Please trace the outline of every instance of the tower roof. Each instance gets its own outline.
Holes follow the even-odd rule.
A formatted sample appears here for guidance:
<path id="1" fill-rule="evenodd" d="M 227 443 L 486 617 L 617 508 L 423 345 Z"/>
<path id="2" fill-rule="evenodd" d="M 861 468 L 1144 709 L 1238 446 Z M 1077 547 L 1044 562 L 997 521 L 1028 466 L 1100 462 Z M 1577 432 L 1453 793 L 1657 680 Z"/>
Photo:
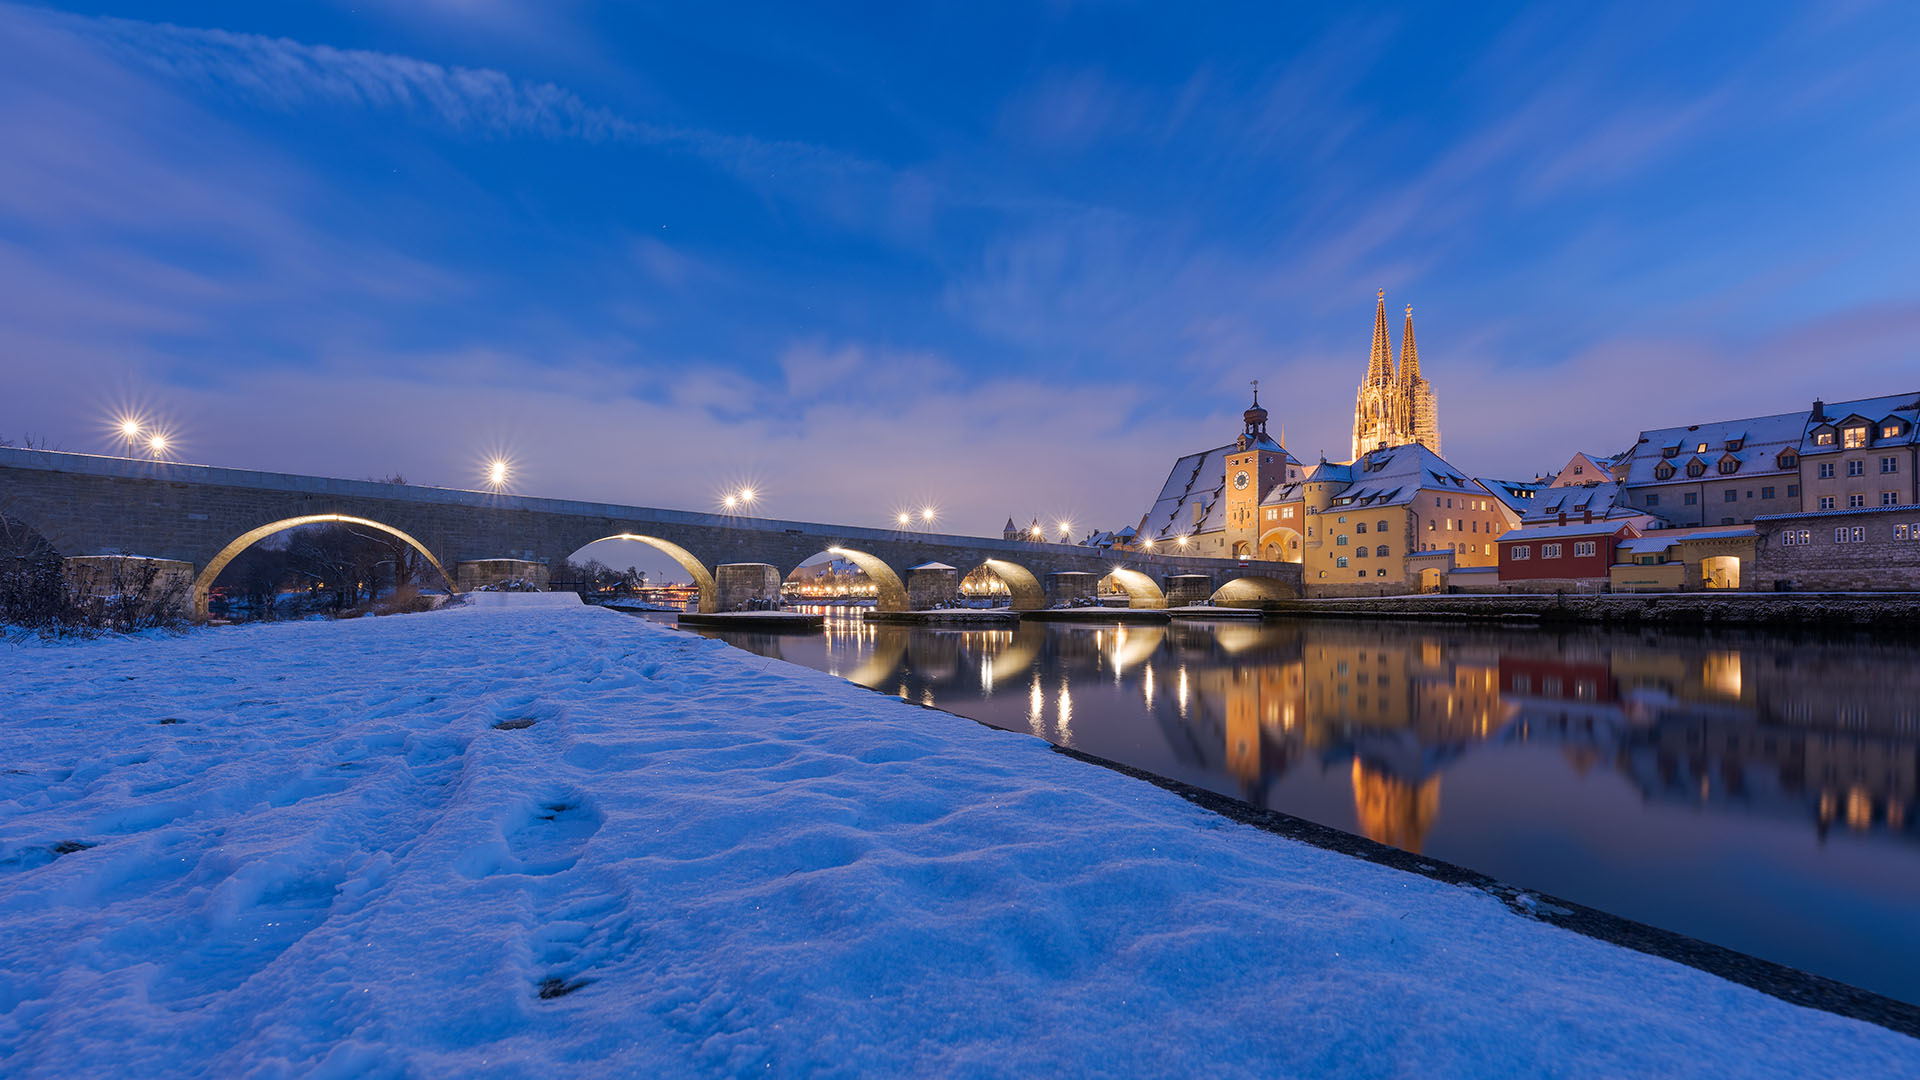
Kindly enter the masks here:
<path id="1" fill-rule="evenodd" d="M 1388 334 L 1384 303 L 1384 288 L 1378 291 L 1373 341 L 1367 379 L 1370 384 L 1386 384 L 1394 379 L 1394 363 Z"/>
<path id="2" fill-rule="evenodd" d="M 1410 384 L 1414 383 L 1420 376 L 1420 372 L 1417 348 L 1415 341 L 1411 304 L 1407 304 L 1401 347 L 1399 373 L 1402 380 Z"/>

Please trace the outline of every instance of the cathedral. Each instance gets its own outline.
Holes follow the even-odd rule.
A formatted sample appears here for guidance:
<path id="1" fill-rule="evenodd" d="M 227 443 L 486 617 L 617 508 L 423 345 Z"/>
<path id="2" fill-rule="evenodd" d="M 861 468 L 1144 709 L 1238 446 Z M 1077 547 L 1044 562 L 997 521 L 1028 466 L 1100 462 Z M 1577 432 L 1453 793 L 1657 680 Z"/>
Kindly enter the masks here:
<path id="1" fill-rule="evenodd" d="M 1441 448 L 1436 406 L 1430 382 L 1421 375 L 1410 304 L 1407 309 L 1397 370 L 1388 333 L 1383 289 L 1378 295 L 1371 355 L 1367 374 L 1357 389 L 1352 442 L 1352 461 L 1373 450 L 1417 443 L 1438 455 Z"/>

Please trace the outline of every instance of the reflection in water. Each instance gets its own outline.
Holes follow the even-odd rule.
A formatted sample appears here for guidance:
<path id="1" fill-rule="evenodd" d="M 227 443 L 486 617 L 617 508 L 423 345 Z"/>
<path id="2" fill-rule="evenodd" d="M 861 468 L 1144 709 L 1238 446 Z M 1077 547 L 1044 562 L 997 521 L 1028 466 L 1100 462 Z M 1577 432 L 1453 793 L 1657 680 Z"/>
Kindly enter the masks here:
<path id="1" fill-rule="evenodd" d="M 1907 998 L 1920 1000 L 1920 932 L 1904 914 L 1920 894 L 1920 850 L 1912 824 L 1920 776 L 1920 669 L 1911 646 L 1606 632 L 1571 633 L 1322 621 L 1098 627 L 1039 623 L 992 631 L 889 627 L 832 617 L 823 636 L 714 633 L 744 648 L 837 673 L 859 683 L 1357 833 L 1570 898 Z"/>

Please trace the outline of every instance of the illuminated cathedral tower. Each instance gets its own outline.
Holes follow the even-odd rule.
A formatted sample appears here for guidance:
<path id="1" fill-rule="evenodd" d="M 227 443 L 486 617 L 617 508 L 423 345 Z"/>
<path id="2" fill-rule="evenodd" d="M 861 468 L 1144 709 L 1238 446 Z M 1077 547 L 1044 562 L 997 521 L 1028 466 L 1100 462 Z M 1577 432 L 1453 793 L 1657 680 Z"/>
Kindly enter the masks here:
<path id="1" fill-rule="evenodd" d="M 1430 383 L 1421 375 L 1412 324 L 1411 305 L 1407 307 L 1399 365 L 1397 371 L 1387 328 L 1383 290 L 1378 294 L 1372 349 L 1367 373 L 1358 389 L 1354 417 L 1352 459 L 1376 449 L 1419 442 L 1438 455 L 1440 442 L 1436 403 Z"/>

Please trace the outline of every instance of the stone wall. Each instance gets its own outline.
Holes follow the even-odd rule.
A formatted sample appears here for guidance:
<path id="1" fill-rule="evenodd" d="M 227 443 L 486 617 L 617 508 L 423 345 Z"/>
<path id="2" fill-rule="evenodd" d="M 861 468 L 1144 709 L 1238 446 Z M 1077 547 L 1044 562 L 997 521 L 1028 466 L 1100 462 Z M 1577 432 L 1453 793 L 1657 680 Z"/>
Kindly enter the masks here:
<path id="1" fill-rule="evenodd" d="M 1752 588 L 1764 591 L 1920 591 L 1920 505 L 1891 508 L 1874 508 L 1855 512 L 1821 513 L 1769 519 L 1754 523 L 1758 533 Z M 1804 532 L 1806 543 L 1783 542 L 1791 529 L 1797 542 Z M 1846 529 L 1846 542 L 1836 540 L 1836 530 Z"/>
<path id="2" fill-rule="evenodd" d="M 953 604 L 959 598 L 959 574 L 956 568 L 943 564 L 917 566 L 909 569 L 906 584 L 909 600 L 909 606 L 915 610 L 922 611 Z"/>
<path id="3" fill-rule="evenodd" d="M 525 582 L 533 586 L 535 591 L 545 591 L 550 583 L 550 571 L 546 565 L 528 560 L 500 558 L 462 561 L 453 568 L 454 584 L 460 592 L 501 585 L 511 582 Z"/>
<path id="4" fill-rule="evenodd" d="M 720 611 L 753 610 L 779 604 L 785 577 L 776 566 L 763 563 L 730 563 L 717 566 L 714 573 L 718 591 L 718 606 Z"/>
<path id="5" fill-rule="evenodd" d="M 80 595 L 94 597 L 116 596 L 135 590 L 148 598 L 164 595 L 169 589 L 190 587 L 194 572 L 192 565 L 181 561 L 130 556 L 106 555 L 102 556 L 74 556 L 63 559 L 66 579 Z"/>

